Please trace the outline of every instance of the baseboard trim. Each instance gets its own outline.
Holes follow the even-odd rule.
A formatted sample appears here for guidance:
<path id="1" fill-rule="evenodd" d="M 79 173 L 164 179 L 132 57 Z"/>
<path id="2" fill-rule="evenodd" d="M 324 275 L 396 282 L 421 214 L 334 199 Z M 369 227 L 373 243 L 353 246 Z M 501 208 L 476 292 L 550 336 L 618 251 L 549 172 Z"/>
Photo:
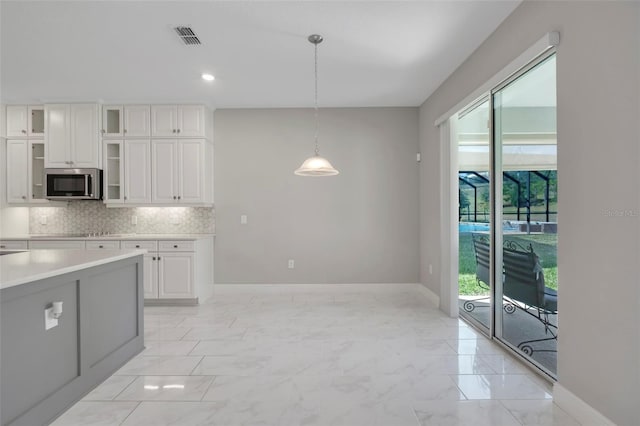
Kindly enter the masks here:
<path id="1" fill-rule="evenodd" d="M 198 298 L 191 298 L 187 299 L 144 299 L 144 306 L 197 306 L 199 302 Z"/>
<path id="2" fill-rule="evenodd" d="M 610 420 L 594 408 L 567 389 L 558 383 L 556 382 L 553 387 L 553 398 L 555 403 L 562 409 L 577 420 L 582 426 L 615 426 L 615 423 Z"/>
<path id="3" fill-rule="evenodd" d="M 419 289 L 424 296 L 437 307 L 441 306 L 440 305 L 440 297 L 434 292 L 423 284 L 418 284 L 419 288 Z"/>
<path id="4" fill-rule="evenodd" d="M 293 283 L 289 284 L 216 284 L 212 287 L 214 295 L 224 293 L 245 293 L 249 292 L 256 293 L 264 293 L 285 291 L 305 293 L 320 292 L 333 292 L 356 291 L 361 291 L 365 290 L 375 292 L 395 292 L 412 291 L 424 286 L 417 283 L 356 283 L 334 284 L 297 284 Z"/>

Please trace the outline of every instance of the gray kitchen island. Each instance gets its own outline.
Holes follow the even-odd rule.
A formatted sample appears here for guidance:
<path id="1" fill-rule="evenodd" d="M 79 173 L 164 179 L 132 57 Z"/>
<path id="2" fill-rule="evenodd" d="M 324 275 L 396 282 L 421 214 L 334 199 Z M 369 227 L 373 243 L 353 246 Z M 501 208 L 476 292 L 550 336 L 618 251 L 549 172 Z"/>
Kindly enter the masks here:
<path id="1" fill-rule="evenodd" d="M 4 252 L 0 257 L 0 411 L 1 425 L 45 425 L 49 423 L 143 349 L 143 250 L 33 250 L 22 252 Z"/>

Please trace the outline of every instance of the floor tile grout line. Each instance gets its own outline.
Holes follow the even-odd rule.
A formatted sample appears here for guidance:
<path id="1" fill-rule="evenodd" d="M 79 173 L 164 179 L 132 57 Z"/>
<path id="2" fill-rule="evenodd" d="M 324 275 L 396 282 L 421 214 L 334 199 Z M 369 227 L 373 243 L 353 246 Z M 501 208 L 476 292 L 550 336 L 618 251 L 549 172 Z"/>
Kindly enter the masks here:
<path id="1" fill-rule="evenodd" d="M 143 401 L 138 401 L 136 405 L 127 415 L 120 423 L 120 425 L 123 425 L 126 421 L 131 415 L 134 411 L 138 409 L 142 402 Z"/>

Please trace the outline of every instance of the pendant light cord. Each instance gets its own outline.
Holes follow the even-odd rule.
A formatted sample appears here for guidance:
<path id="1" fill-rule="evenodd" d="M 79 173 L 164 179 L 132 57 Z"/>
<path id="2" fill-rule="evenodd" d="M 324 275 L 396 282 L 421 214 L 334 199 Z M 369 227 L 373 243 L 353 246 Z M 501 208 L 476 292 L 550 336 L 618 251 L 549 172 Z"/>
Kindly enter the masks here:
<path id="1" fill-rule="evenodd" d="M 318 99 L 318 43 L 314 43 L 315 51 L 315 100 L 314 109 L 316 126 L 315 129 L 315 155 L 318 156 L 319 154 L 318 138 L 319 132 L 319 122 Z"/>

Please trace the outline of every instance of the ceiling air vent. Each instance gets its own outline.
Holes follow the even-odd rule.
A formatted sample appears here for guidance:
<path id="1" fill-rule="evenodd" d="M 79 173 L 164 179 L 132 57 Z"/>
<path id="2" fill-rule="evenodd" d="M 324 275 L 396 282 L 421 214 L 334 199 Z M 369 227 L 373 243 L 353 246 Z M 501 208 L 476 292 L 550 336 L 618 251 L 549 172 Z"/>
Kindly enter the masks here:
<path id="1" fill-rule="evenodd" d="M 183 42 L 184 44 L 189 45 L 200 45 L 201 42 L 195 33 L 192 28 L 185 26 L 179 26 L 174 28 L 179 37 Z"/>

